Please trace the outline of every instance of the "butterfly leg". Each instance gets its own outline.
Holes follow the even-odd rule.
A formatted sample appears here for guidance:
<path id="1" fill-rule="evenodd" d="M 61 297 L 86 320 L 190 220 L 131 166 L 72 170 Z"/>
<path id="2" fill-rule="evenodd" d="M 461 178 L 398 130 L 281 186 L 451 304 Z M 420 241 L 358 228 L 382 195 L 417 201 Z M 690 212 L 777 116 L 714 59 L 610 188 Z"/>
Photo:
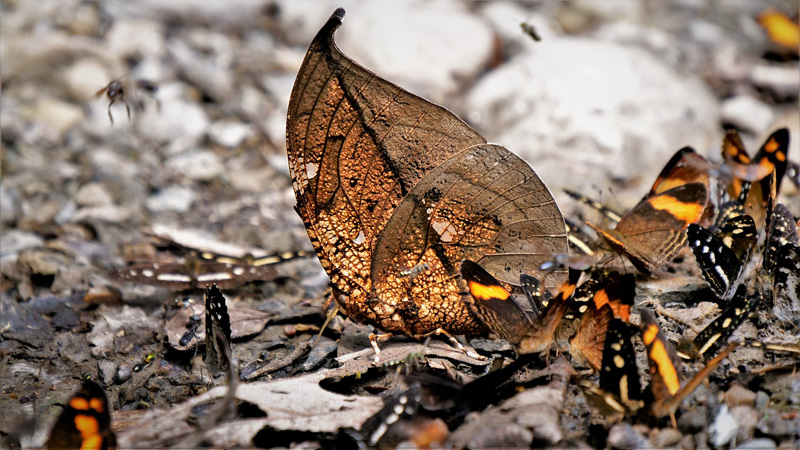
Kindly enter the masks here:
<path id="1" fill-rule="evenodd" d="M 333 318 L 338 314 L 339 310 L 339 305 L 335 302 L 332 294 L 328 296 L 328 297 L 323 307 L 323 311 L 327 311 L 326 315 L 326 319 L 321 328 L 314 344 L 315 347 L 319 342 L 325 329 Z"/>
<path id="2" fill-rule="evenodd" d="M 453 346 L 466 355 L 474 359 L 483 361 L 488 359 L 484 356 L 478 354 L 472 350 L 467 349 L 453 336 L 445 330 L 441 328 L 438 328 L 432 332 L 426 334 L 418 337 L 429 337 L 432 335 L 440 336 L 444 335 L 450 341 Z"/>
<path id="3" fill-rule="evenodd" d="M 370 333 L 369 338 L 370 342 L 375 352 L 375 358 L 372 364 L 378 366 L 380 359 L 380 355 L 381 353 L 379 347 L 379 342 L 385 342 L 394 335 L 391 333 L 380 334 Z"/>
<path id="4" fill-rule="evenodd" d="M 109 103 L 108 105 L 107 112 L 111 123 L 113 126 L 114 122 L 113 117 L 111 112 L 111 108 L 113 104 L 114 104 L 116 99 L 114 98 L 112 98 Z"/>

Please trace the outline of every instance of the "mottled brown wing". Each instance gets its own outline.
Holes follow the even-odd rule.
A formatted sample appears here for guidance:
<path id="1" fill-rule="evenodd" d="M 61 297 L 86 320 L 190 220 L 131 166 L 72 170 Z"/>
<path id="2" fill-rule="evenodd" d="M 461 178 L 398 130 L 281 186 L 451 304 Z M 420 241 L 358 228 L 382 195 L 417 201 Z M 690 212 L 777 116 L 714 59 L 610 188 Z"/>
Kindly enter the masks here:
<path id="1" fill-rule="evenodd" d="M 518 283 L 520 273 L 549 258 L 552 252 L 567 252 L 563 219 L 551 195 L 529 165 L 502 147 L 486 144 L 483 138 L 449 111 L 409 93 L 366 70 L 342 54 L 333 43 L 333 32 L 340 24 L 344 12 L 338 9 L 313 41 L 297 79 L 290 102 L 287 126 L 289 163 L 300 213 L 319 258 L 339 293 L 347 297 L 344 309 L 357 319 L 375 323 L 386 330 L 417 334 L 442 327 L 458 333 L 480 329 L 463 301 L 467 289 L 458 276 L 458 263 L 465 258 L 474 259 L 503 281 Z M 428 268 L 412 278 L 402 275 L 410 267 Z"/>
<path id="2" fill-rule="evenodd" d="M 649 273 L 677 251 L 686 241 L 686 227 L 691 223 L 695 223 L 701 218 L 708 199 L 708 191 L 702 183 L 688 183 L 649 197 L 624 215 L 614 230 L 606 231 L 593 226 L 610 245 L 623 254 L 643 273 Z"/>
<path id="3" fill-rule="evenodd" d="M 425 174 L 465 148 L 485 142 L 484 138 L 447 110 L 424 100 L 373 74 L 342 54 L 334 43 L 333 33 L 341 24 L 345 11 L 338 9 L 312 41 L 294 85 L 287 115 L 287 150 L 298 210 L 321 262 L 337 288 L 344 293 L 357 296 L 371 292 L 371 257 L 378 235 L 404 197 Z"/>
<path id="4" fill-rule="evenodd" d="M 397 208 L 378 239 L 372 267 L 373 284 L 378 298 L 396 308 L 409 297 L 415 304 L 415 309 L 440 317 L 460 316 L 468 310 L 464 308 L 466 287 L 456 275 L 460 261 L 467 259 L 475 260 L 502 282 L 518 285 L 520 275 L 552 258 L 552 254 L 567 251 L 566 233 L 562 216 L 550 193 L 527 163 L 503 147 L 486 144 L 467 148 L 433 170 L 414 187 Z M 399 269 L 420 263 L 427 264 L 430 270 L 414 279 L 411 284 L 397 276 Z"/>
<path id="5" fill-rule="evenodd" d="M 662 193 L 670 189 L 686 184 L 694 182 L 698 182 L 704 184 L 708 189 L 709 181 L 709 175 L 708 171 L 710 164 L 704 157 L 698 154 L 690 147 L 684 147 L 674 154 L 668 163 L 664 167 L 652 186 L 650 191 L 645 198 Z"/>

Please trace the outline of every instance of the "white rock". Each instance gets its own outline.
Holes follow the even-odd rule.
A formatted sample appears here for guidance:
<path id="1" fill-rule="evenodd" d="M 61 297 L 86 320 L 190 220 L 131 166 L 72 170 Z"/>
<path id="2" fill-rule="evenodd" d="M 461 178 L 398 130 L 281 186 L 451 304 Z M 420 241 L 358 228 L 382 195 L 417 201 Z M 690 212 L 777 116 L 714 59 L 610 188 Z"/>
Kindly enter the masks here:
<path id="1" fill-rule="evenodd" d="M 95 59 L 89 58 L 85 58 L 77 61 L 68 68 L 64 74 L 64 79 L 69 94 L 74 101 L 79 102 L 86 102 L 92 100 L 97 92 L 109 83 L 113 78 L 104 65 Z"/>
<path id="2" fill-rule="evenodd" d="M 577 38 L 560 38 L 547 41 L 485 76 L 468 94 L 466 103 L 467 117 L 492 142 L 497 142 L 516 152 L 532 164 L 558 199 L 563 186 L 591 193 L 593 184 L 604 188 L 610 179 L 633 180 L 640 176 L 641 189 L 625 189 L 634 198 L 639 198 L 674 152 L 687 144 L 699 149 L 710 148 L 717 139 L 718 115 L 716 99 L 699 80 L 676 73 L 647 52 L 640 49 Z"/>
<path id="3" fill-rule="evenodd" d="M 171 211 L 179 213 L 184 213 L 188 211 L 197 197 L 197 193 L 193 190 L 187 187 L 173 185 L 168 187 L 160 192 L 149 197 L 146 202 L 146 207 L 150 212 L 155 213 L 167 211 Z"/>
<path id="4" fill-rule="evenodd" d="M 634 1 L 606 1 L 584 0 L 574 0 L 569 6 L 565 5 L 565 7 L 571 7 L 585 14 L 587 14 L 601 21 L 615 21 L 626 20 L 636 22 L 642 17 L 645 12 L 645 3 Z"/>
<path id="5" fill-rule="evenodd" d="M 235 122 L 216 122 L 209 127 L 208 134 L 210 139 L 218 144 L 228 148 L 235 148 L 240 145 L 254 133 L 250 124 Z"/>
<path id="6" fill-rule="evenodd" d="M 338 44 L 345 54 L 381 76 L 394 82 L 413 92 L 440 103 L 445 95 L 454 93 L 464 81 L 475 77 L 486 68 L 494 53 L 494 37 L 489 26 L 483 21 L 465 11 L 462 3 L 446 2 L 433 3 L 419 2 L 410 7 L 407 3 L 383 2 L 366 2 L 353 9 L 345 18 L 345 24 L 337 34 Z"/>
<path id="7" fill-rule="evenodd" d="M 0 185 L 0 221 L 4 224 L 8 224 L 14 221 L 17 217 L 18 197 L 16 190 L 12 190 L 1 184 Z"/>
<path id="8" fill-rule="evenodd" d="M 121 207 L 114 205 L 107 205 L 103 206 L 82 208 L 75 213 L 71 218 L 72 222 L 75 223 L 87 220 L 95 220 L 111 222 L 122 222 L 129 219 L 132 211 L 130 209 Z"/>
<path id="9" fill-rule="evenodd" d="M 0 238 L 0 254 L 4 257 L 9 255 L 16 254 L 24 250 L 44 246 L 44 241 L 38 234 L 12 229 L 10 230 L 4 230 Z"/>
<path id="10" fill-rule="evenodd" d="M 75 125 L 84 118 L 84 113 L 81 107 L 50 97 L 39 97 L 33 105 L 22 109 L 23 118 L 31 122 L 38 122 L 46 126 L 53 131 L 59 133 L 63 133 Z"/>
<path id="11" fill-rule="evenodd" d="M 158 93 L 161 104 L 160 112 L 157 108 L 147 108 L 135 117 L 135 127 L 139 133 L 158 143 L 168 143 L 174 144 L 172 150 L 176 152 L 182 151 L 196 144 L 206 133 L 209 123 L 208 117 L 204 109 L 194 101 L 186 100 L 183 96 L 183 86 L 176 83 L 161 86 Z"/>
<path id="12" fill-rule="evenodd" d="M 736 434 L 738 427 L 738 423 L 726 405 L 723 404 L 720 408 L 716 417 L 710 426 L 709 443 L 716 448 L 727 445 Z"/>
<path id="13" fill-rule="evenodd" d="M 721 106 L 721 120 L 725 123 L 733 124 L 736 128 L 747 130 L 755 134 L 760 134 L 766 131 L 772 125 L 774 118 L 774 114 L 772 110 L 768 105 L 749 95 L 743 94 L 724 100 Z"/>
<path id="14" fill-rule="evenodd" d="M 779 95 L 797 99 L 800 89 L 800 71 L 798 71 L 796 66 L 783 66 L 765 65 L 757 65 L 752 68 L 750 73 L 750 77 L 753 84 L 759 87 L 771 89 Z"/>
<path id="15" fill-rule="evenodd" d="M 128 56 L 137 57 L 162 57 L 166 51 L 166 47 L 164 39 L 165 34 L 162 24 L 155 21 L 140 19 L 117 19 L 105 37 L 110 52 L 119 58 Z"/>
<path id="16" fill-rule="evenodd" d="M 101 147 L 90 150 L 89 158 L 94 169 L 100 175 L 110 178 L 131 178 L 139 175 L 139 166 L 132 160 L 121 153 L 110 149 Z"/>
<path id="17" fill-rule="evenodd" d="M 99 183 L 88 183 L 80 188 L 75 195 L 75 200 L 79 206 L 100 206 L 112 204 L 113 200 L 106 187 Z"/>
<path id="18" fill-rule="evenodd" d="M 166 163 L 167 167 L 174 175 L 192 180 L 205 181 L 210 180 L 218 176 L 222 171 L 222 164 L 220 160 L 214 152 L 209 150 L 194 150 L 177 155 L 168 159 Z"/>

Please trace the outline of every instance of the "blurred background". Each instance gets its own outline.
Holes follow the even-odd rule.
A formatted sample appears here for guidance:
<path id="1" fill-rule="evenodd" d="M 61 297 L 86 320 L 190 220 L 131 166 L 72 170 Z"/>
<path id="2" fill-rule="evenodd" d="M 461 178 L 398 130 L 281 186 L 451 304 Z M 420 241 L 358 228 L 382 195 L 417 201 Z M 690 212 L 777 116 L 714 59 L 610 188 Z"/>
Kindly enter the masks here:
<path id="1" fill-rule="evenodd" d="M 197 236 L 265 252 L 312 250 L 296 212 L 285 150 L 286 109 L 294 80 L 312 37 L 338 6 L 348 11 L 335 39 L 344 53 L 380 76 L 452 110 L 489 139 L 518 153 L 533 165 L 568 215 L 577 208 L 562 191 L 564 186 L 598 198 L 609 205 L 625 211 L 639 199 L 674 152 L 687 145 L 716 162 L 725 128 L 738 128 L 752 156 L 768 134 L 779 127 L 789 127 L 792 137 L 789 159 L 800 160 L 797 0 L 547 1 L 528 2 L 447 0 L 380 2 L 356 1 L 54 1 L 1 0 L 0 5 L 0 174 L 0 313 L 17 315 L 0 340 L 0 354 L 34 352 L 35 359 L 57 353 L 68 369 L 55 365 L 56 378 L 112 351 L 126 355 L 128 365 L 144 351 L 160 351 L 165 291 L 122 291 L 125 307 L 150 300 L 148 311 L 98 310 L 137 331 L 120 338 L 116 328 L 100 325 L 61 308 L 63 304 L 102 301 L 104 294 L 83 295 L 109 283 L 108 270 L 125 265 L 124 247 L 158 231 L 161 236 Z M 329 281 L 317 262 L 288 269 L 289 279 L 266 285 L 256 301 L 320 297 Z M 2 364 L 2 380 L 25 373 L 39 381 L 41 367 L 27 366 L 23 357 L 18 365 Z M 101 361 L 99 369 L 102 381 L 123 379 L 115 362 Z M 796 185 L 785 181 L 782 199 L 796 212 L 800 203 Z M 53 334 L 53 330 L 85 332 L 98 325 L 79 347 L 72 333 Z M 140 400 L 121 396 L 119 403 L 135 410 Z"/>
<path id="2" fill-rule="evenodd" d="M 284 250 L 309 247 L 295 213 L 285 154 L 285 112 L 294 78 L 309 41 L 335 8 L 343 5 L 348 13 L 336 39 L 344 53 L 383 77 L 452 110 L 491 140 L 519 153 L 535 167 L 567 212 L 573 208 L 561 191 L 564 186 L 601 197 L 626 209 L 640 196 L 673 152 L 688 144 L 715 161 L 724 127 L 739 128 L 752 154 L 766 135 L 777 127 L 788 126 L 793 136 L 790 159 L 798 159 L 798 91 L 800 83 L 796 49 L 773 40 L 758 18 L 768 10 L 797 19 L 796 1 L 658 1 L 468 2 L 453 0 L 385 2 L 347 1 L 130 2 L 44 1 L 3 1 L 0 20 L 2 171 L 0 218 L 4 232 L 3 256 L 48 239 L 56 226 L 92 221 L 125 223 L 132 228 L 156 223 L 205 229 L 221 239 Z M 124 101 L 116 101 L 108 118 L 109 98 L 98 91 L 119 78 L 131 109 L 128 119 Z M 144 80 L 158 87 L 155 99 L 135 84 Z M 21 233 L 11 247 L 7 230 Z"/>

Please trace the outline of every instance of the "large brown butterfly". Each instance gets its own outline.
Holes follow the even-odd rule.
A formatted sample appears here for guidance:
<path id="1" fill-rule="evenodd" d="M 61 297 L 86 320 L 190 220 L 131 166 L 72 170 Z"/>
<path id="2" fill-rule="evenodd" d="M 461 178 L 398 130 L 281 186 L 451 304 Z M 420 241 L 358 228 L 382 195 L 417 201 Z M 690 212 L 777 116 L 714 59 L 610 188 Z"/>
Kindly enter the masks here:
<path id="1" fill-rule="evenodd" d="M 458 275 L 460 260 L 474 260 L 502 280 L 516 285 L 523 271 L 529 271 L 558 253 L 568 252 L 564 218 L 549 191 L 530 165 L 502 146 L 487 144 L 486 140 L 448 110 L 411 94 L 365 69 L 338 51 L 332 35 L 341 24 L 345 11 L 338 8 L 313 40 L 296 79 L 287 114 L 287 144 L 289 164 L 299 212 L 321 263 L 332 280 L 335 299 L 351 318 L 378 326 L 383 330 L 417 337 L 441 329 L 455 334 L 488 332 L 466 305 L 467 287 Z M 547 278 L 554 286 L 566 278 L 563 272 Z M 409 268 L 421 268 L 408 277 Z"/>

